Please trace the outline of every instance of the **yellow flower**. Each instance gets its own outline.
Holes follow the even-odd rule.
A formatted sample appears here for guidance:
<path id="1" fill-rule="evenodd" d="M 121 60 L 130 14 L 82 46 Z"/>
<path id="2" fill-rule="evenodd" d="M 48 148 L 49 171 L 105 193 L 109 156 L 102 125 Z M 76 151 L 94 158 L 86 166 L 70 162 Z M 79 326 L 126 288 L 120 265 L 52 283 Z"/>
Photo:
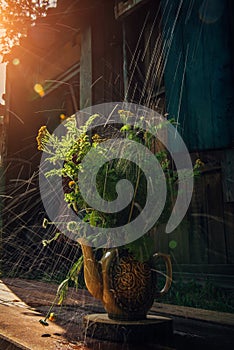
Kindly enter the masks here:
<path id="1" fill-rule="evenodd" d="M 49 320 L 49 321 L 53 321 L 51 322 L 55 321 L 55 314 L 54 313 L 50 313 Z"/>
<path id="2" fill-rule="evenodd" d="M 61 115 L 60 113 L 60 120 L 65 120 L 66 119 L 66 115 L 62 113 Z"/>
<path id="3" fill-rule="evenodd" d="M 199 167 L 203 167 L 205 165 L 204 162 L 200 161 L 202 160 L 198 158 L 195 163 L 196 166 Z"/>
<path id="4" fill-rule="evenodd" d="M 97 132 L 93 137 L 92 135 L 92 140 L 95 142 L 100 142 L 101 138 L 99 134 L 98 136 Z"/>
<path id="5" fill-rule="evenodd" d="M 45 217 L 43 220 L 42 226 L 43 228 L 47 228 L 48 223 L 49 223 L 47 219 Z"/>
<path id="6" fill-rule="evenodd" d="M 39 130 L 36 139 L 38 147 L 38 150 L 43 150 L 43 142 L 46 140 L 44 139 L 48 139 L 49 135 L 49 133 L 46 126 L 42 126 Z"/>
<path id="7" fill-rule="evenodd" d="M 96 133 L 92 138 L 92 141 L 97 144 L 101 143 L 102 142 L 106 141 L 106 139 L 101 137 L 101 136 Z"/>
<path id="8" fill-rule="evenodd" d="M 72 180 L 71 182 L 70 180 L 68 184 L 69 188 L 71 188 L 75 185 L 75 181 Z"/>
<path id="9" fill-rule="evenodd" d="M 131 111 L 123 110 L 118 110 L 118 114 L 121 115 L 123 115 L 127 117 L 129 116 L 133 116 L 134 115 Z"/>

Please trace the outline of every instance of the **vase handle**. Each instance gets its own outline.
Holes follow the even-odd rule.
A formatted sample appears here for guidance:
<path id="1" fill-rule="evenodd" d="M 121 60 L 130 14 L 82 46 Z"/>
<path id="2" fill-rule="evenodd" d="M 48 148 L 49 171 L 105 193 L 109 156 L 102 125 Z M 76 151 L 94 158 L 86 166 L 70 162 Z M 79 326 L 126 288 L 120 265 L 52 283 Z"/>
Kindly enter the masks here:
<path id="1" fill-rule="evenodd" d="M 172 266 L 171 262 L 170 255 L 165 254 L 161 253 L 157 253 L 153 256 L 157 258 L 161 258 L 164 260 L 166 267 L 166 281 L 164 286 L 161 291 L 158 292 L 159 296 L 161 296 L 167 293 L 171 286 L 172 280 Z"/>

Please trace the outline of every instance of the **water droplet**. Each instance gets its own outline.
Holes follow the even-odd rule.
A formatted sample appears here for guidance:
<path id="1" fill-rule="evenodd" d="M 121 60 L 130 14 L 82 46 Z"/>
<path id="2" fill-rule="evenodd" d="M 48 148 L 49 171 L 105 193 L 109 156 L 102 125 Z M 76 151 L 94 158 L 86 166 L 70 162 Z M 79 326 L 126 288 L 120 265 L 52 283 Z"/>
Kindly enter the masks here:
<path id="1" fill-rule="evenodd" d="M 177 246 L 177 242 L 175 240 L 171 240 L 169 243 L 170 250 L 171 249 L 175 249 Z"/>
<path id="2" fill-rule="evenodd" d="M 45 93 L 42 85 L 38 83 L 37 82 L 34 86 L 34 91 L 40 95 L 42 98 L 45 94 Z"/>
<path id="3" fill-rule="evenodd" d="M 17 66 L 18 65 L 20 64 L 20 60 L 18 58 L 14 58 L 12 61 L 13 65 Z"/>
<path id="4" fill-rule="evenodd" d="M 207 24 L 211 24 L 217 21 L 222 16 L 224 9 L 224 1 L 216 0 L 204 0 L 201 5 L 199 11 L 199 16 L 200 20 Z"/>

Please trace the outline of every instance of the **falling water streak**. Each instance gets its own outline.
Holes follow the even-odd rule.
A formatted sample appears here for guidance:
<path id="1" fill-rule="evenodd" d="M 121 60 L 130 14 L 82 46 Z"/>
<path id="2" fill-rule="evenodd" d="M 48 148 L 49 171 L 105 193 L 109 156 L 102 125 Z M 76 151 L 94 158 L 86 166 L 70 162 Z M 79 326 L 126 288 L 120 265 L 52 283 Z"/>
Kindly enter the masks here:
<path id="1" fill-rule="evenodd" d="M 132 56 L 131 63 L 130 61 L 129 68 L 131 71 L 132 67 L 132 66 L 135 60 L 136 53 L 139 47 L 142 36 L 144 32 L 145 27 L 150 13 L 148 12 L 147 14 L 141 30 L 136 46 Z"/>
<path id="2" fill-rule="evenodd" d="M 201 20 L 200 23 L 200 27 L 198 36 L 196 41 L 196 45 L 194 45 L 194 48 L 191 55 L 191 63 L 194 59 L 194 55 L 195 56 L 198 50 L 198 48 L 200 44 L 202 33 L 204 26 L 204 24 Z"/>
<path id="3" fill-rule="evenodd" d="M 152 68 L 154 73 L 151 78 L 151 80 L 149 83 L 149 92 L 151 89 L 151 95 L 153 92 L 154 89 L 155 91 L 155 80 L 157 79 L 158 84 L 157 85 L 157 89 L 156 93 L 160 92 L 163 74 L 162 70 L 163 68 L 163 64 L 164 58 L 162 52 L 161 54 L 162 42 L 162 36 L 160 35 L 159 34 L 158 39 L 155 47 L 154 54 L 155 58 L 153 64 L 153 68 Z"/>
<path id="4" fill-rule="evenodd" d="M 173 79 L 173 84 L 176 80 L 176 78 L 179 66 L 182 56 L 182 52 L 180 52 L 180 53 L 176 67 L 175 72 Z"/>
<path id="5" fill-rule="evenodd" d="M 175 28 L 181 8 L 183 1 L 181 0 L 177 10 L 175 18 L 172 27 L 168 29 L 167 35 L 165 35 L 166 39 L 163 44 L 162 48 L 161 53 L 159 48 L 160 38 L 158 39 L 154 49 L 150 64 L 145 78 L 143 79 L 144 83 L 143 88 L 141 92 L 140 103 L 143 99 L 147 90 L 147 98 L 145 102 L 149 105 L 153 94 L 155 89 L 155 82 L 159 73 L 157 92 L 160 92 L 162 82 L 164 73 L 173 39 Z M 135 64 L 130 77 L 125 97 L 125 100 L 128 95 L 136 69 L 139 71 L 138 63 L 140 56 L 140 49 L 136 58 L 135 58 L 136 54 L 140 42 L 139 39 L 130 65 L 132 67 L 134 59 L 135 59 Z M 171 4 L 167 13 L 166 23 L 169 19 L 169 13 L 172 9 Z M 137 87 L 136 83 L 131 97 L 134 98 Z M 155 21 L 154 21 L 150 32 L 150 36 L 153 31 Z M 145 55 L 146 49 L 145 49 L 142 55 L 141 60 L 143 60 Z M 148 38 L 147 45 L 148 46 L 151 38 Z M 145 20 L 143 28 L 144 29 L 146 25 L 146 21 Z M 170 3 L 167 1 L 166 7 Z M 163 13 L 167 10 L 164 8 Z M 142 37 L 142 31 L 140 37 Z M 155 72 L 152 71 L 155 70 Z"/>
<path id="6" fill-rule="evenodd" d="M 138 62 L 140 55 L 141 51 L 139 49 L 138 53 L 137 58 L 135 62 L 134 67 L 131 73 L 131 75 L 129 79 L 127 90 L 125 94 L 125 96 L 124 100 L 126 100 L 128 96 L 132 81 L 134 76 L 135 70 L 136 70 L 138 66 Z"/>
<path id="7" fill-rule="evenodd" d="M 155 269 L 152 268 L 151 271 L 153 271 L 162 276 L 166 278 L 170 278 L 169 279 L 172 283 L 174 281 L 173 278 L 171 278 L 165 273 L 159 270 Z"/>
<path id="8" fill-rule="evenodd" d="M 103 75 L 102 75 L 96 79 L 90 86 L 90 88 L 93 88 L 95 85 L 96 84 L 102 79 L 103 79 Z"/>
<path id="9" fill-rule="evenodd" d="M 15 183 L 14 188 L 13 186 L 14 190 L 13 192 L 11 192 L 11 195 L 13 195 L 19 190 L 23 189 L 23 185 L 26 184 L 28 184 L 29 180 L 27 180 L 18 178 L 16 179 L 10 179 L 10 183 L 13 183 L 11 184 Z M 39 172 L 36 172 L 34 173 L 36 177 L 36 174 Z M 18 185 L 21 183 L 21 186 Z M 32 181 L 31 184 L 33 184 L 34 185 Z"/>
<path id="10" fill-rule="evenodd" d="M 61 108 L 55 108 L 51 109 L 48 109 L 35 111 L 34 114 L 36 114 L 48 112 L 58 111 L 62 111 L 65 109 Z"/>
<path id="11" fill-rule="evenodd" d="M 182 101 L 182 97 L 184 88 L 185 74 L 187 66 L 188 53 L 189 49 L 189 45 L 188 43 L 186 50 L 186 54 L 185 58 L 184 67 L 182 78 L 180 93 L 179 98 L 178 109 L 176 121 L 176 130 L 177 131 L 179 120 L 181 107 Z M 176 133 L 175 131 L 175 139 L 176 137 Z"/>
<path id="12" fill-rule="evenodd" d="M 132 95 L 131 99 L 134 100 L 135 94 L 138 89 L 138 82 L 135 82 L 134 87 L 132 90 Z"/>
<path id="13" fill-rule="evenodd" d="M 57 22 L 56 25 L 61 27 L 69 29 L 77 33 L 81 32 L 80 31 L 80 28 L 69 26 L 71 25 L 65 25 L 67 24 Z M 55 29 L 53 26 L 53 30 L 56 30 L 57 32 L 61 32 L 61 30 Z"/>
<path id="14" fill-rule="evenodd" d="M 170 37 L 171 37 L 172 40 L 174 34 L 175 28 L 179 15 L 179 13 L 180 13 L 183 2 L 183 0 L 180 0 L 180 3 L 178 7 L 174 22 L 172 28 Z"/>
<path id="15" fill-rule="evenodd" d="M 62 80 L 48 79 L 44 81 L 46 82 L 57 83 L 67 85 L 69 88 L 72 99 L 73 106 L 75 111 L 77 112 L 79 110 L 78 107 L 76 99 L 73 85 Z"/>
<path id="16" fill-rule="evenodd" d="M 163 57 L 160 52 L 161 52 L 160 48 L 161 46 L 159 43 L 158 46 L 155 47 L 155 53 L 154 51 L 155 59 L 152 63 L 153 63 L 153 65 L 152 70 L 153 74 L 151 74 L 151 81 L 149 81 L 149 95 L 147 99 L 148 100 L 147 102 L 149 105 L 151 97 L 154 94 L 155 90 L 155 82 L 157 82 L 157 86 L 156 97 L 159 92 L 161 87 L 163 76 L 162 68 L 163 66 Z M 160 36 L 158 42 L 160 43 Z"/>
<path id="17" fill-rule="evenodd" d="M 24 165 L 22 165 L 19 172 L 17 176 L 17 178 L 15 182 L 17 183 L 17 181 L 20 181 L 20 177 L 22 172 L 23 172 L 24 168 Z"/>
<path id="18" fill-rule="evenodd" d="M 144 98 L 146 92 L 147 90 L 147 94 L 146 105 L 149 105 L 152 98 L 152 96 L 155 91 L 155 83 L 157 80 L 158 75 L 159 77 L 157 87 L 157 91 L 156 96 L 158 95 L 157 94 L 160 90 L 163 77 L 162 66 L 163 60 L 163 56 L 161 52 L 162 42 L 162 38 L 160 34 L 159 34 L 155 44 L 154 48 L 148 69 L 146 73 L 146 78 L 145 76 L 143 88 L 141 93 L 140 104 Z M 155 24 L 156 19 L 155 19 L 151 27 L 150 34 L 150 36 L 147 42 L 147 47 L 144 51 L 142 57 L 142 61 L 143 59 L 150 42 L 150 38 L 152 34 Z M 157 16 L 158 16 L 159 10 L 158 8 Z"/>
<path id="19" fill-rule="evenodd" d="M 16 117 L 16 118 L 20 123 L 24 124 L 24 122 L 16 113 L 9 109 L 7 109 L 7 112 L 11 114 L 15 117 Z"/>
<path id="20" fill-rule="evenodd" d="M 188 9 L 185 20 L 185 23 L 186 25 L 189 20 L 191 16 L 192 11 L 194 4 L 194 0 L 190 0 L 189 6 Z"/>
<path id="21" fill-rule="evenodd" d="M 146 42 L 145 48 L 143 52 L 141 62 L 142 60 L 142 63 L 145 58 L 148 48 L 149 48 L 150 40 L 152 36 L 154 27 L 155 27 L 156 21 L 158 17 L 159 13 L 160 7 L 158 7 L 158 10 L 155 17 L 152 25 L 151 28 L 148 38 Z"/>
<path id="22" fill-rule="evenodd" d="M 170 49 L 172 45 L 173 40 L 173 36 L 171 32 L 171 31 L 170 27 L 167 32 L 168 33 L 162 33 L 162 34 L 164 38 L 164 42 L 162 46 L 162 52 L 161 54 L 163 58 L 162 63 L 163 64 L 162 68 L 161 72 L 162 71 L 160 79 L 160 82 L 163 78 L 163 77 L 168 60 L 170 52 Z M 166 26 L 168 19 L 169 21 L 169 16 L 170 12 L 172 9 L 171 5 L 170 7 L 170 10 L 169 9 L 168 14 L 165 24 Z M 177 16 L 174 22 L 173 28 L 172 30 L 174 31 L 175 26 L 178 15 Z M 168 106 L 170 103 L 170 98 L 168 101 Z M 169 36 L 170 34 L 170 38 Z"/>
<path id="23" fill-rule="evenodd" d="M 147 70 L 146 75 L 143 86 L 142 93 L 140 100 L 140 104 L 142 103 L 142 99 L 144 98 L 145 93 L 147 89 L 147 86 L 149 82 L 150 77 L 152 77 L 153 70 L 152 68 L 155 62 L 155 58 L 157 50 L 158 49 L 157 44 L 159 40 L 158 37 L 151 57 L 149 66 Z"/>
<path id="24" fill-rule="evenodd" d="M 11 277 L 18 276 L 23 276 L 27 277 L 29 272 L 35 273 L 39 272 L 42 276 L 47 276 L 47 278 L 54 279 L 53 273 L 61 270 L 61 263 L 65 272 L 66 270 L 67 263 L 73 264 L 77 257 L 72 252 L 68 255 L 64 247 L 67 246 L 70 253 L 70 245 L 65 242 L 62 252 L 60 249 L 59 256 L 54 249 L 46 250 L 52 252 L 57 257 L 56 261 L 48 261 L 48 255 L 40 242 L 42 241 L 41 234 L 41 224 L 38 225 L 34 222 L 30 223 L 30 213 L 33 213 L 37 215 L 43 215 L 38 188 L 34 187 L 36 182 L 34 180 L 37 176 L 38 172 L 34 172 L 27 180 L 22 179 L 22 172 L 25 166 L 21 166 L 17 178 L 8 180 L 11 181 L 7 187 L 8 192 L 10 192 L 12 199 L 5 207 L 3 211 L 3 214 L 5 218 L 4 233 L 4 244 L 8 244 L 8 250 L 4 252 L 7 257 L 7 266 L 11 266 L 9 273 Z M 45 266 L 52 266 L 53 270 L 51 274 L 51 267 L 49 274 L 47 272 L 48 268 L 45 269 Z M 21 243 L 24 236 L 27 241 L 27 245 Z M 39 244 L 36 255 L 34 254 L 35 248 Z M 8 164 L 7 169 L 9 170 L 11 164 Z M 39 264 L 41 267 L 40 272 L 38 269 Z M 69 261 L 69 257 L 74 258 Z M 26 163 L 31 164 L 27 160 Z M 5 168 L 5 175 L 7 170 Z M 20 251 L 18 248 L 20 244 Z"/>
<path id="25" fill-rule="evenodd" d="M 157 73 L 160 69 L 161 64 L 162 66 L 163 60 L 164 52 L 166 45 L 165 41 L 162 46 L 161 42 L 162 44 L 162 36 L 159 35 L 154 51 L 155 57 L 155 63 L 157 66 Z M 152 89 L 149 88 L 149 95 L 147 99 L 147 104 L 151 103 L 150 102 L 150 99 L 152 95 L 154 80 L 152 79 L 151 85 Z M 159 79 L 158 90 L 157 92 L 161 91 L 160 90 L 162 80 L 163 78 L 164 70 L 162 67 L 161 72 L 161 76 Z M 168 22 L 169 16 L 170 11 L 167 12 L 167 16 L 166 23 Z M 157 45 L 159 45 L 159 48 L 158 55 L 156 55 L 157 51 Z M 163 11 L 162 16 L 164 16 L 164 12 L 166 12 L 166 5 L 164 10 Z M 142 94 L 141 98 L 143 98 L 144 92 L 142 92 Z M 146 86 L 147 80 L 144 85 L 146 90 Z M 148 70 L 148 74 L 150 74 L 150 70 Z M 159 49 L 162 48 L 161 50 Z M 156 72 L 155 74 L 157 74 Z M 171 11 L 171 8 L 170 9 Z"/>
<path id="26" fill-rule="evenodd" d="M 164 65 L 164 58 L 162 54 L 161 55 L 162 39 L 162 35 L 160 38 L 160 43 L 159 60 L 157 65 L 158 73 L 159 71 L 158 76 L 158 88 L 156 94 L 159 94 L 161 91 L 162 82 L 164 79 L 164 74 L 165 70 Z"/>
<path id="27" fill-rule="evenodd" d="M 164 34 L 165 39 L 164 44 L 162 50 L 162 54 L 164 55 L 165 59 L 164 61 L 163 72 L 165 72 L 165 68 L 167 64 L 168 58 L 170 53 L 170 49 L 172 45 L 174 33 L 176 25 L 179 15 L 180 11 L 182 6 L 183 0 L 180 0 L 180 3 L 178 7 L 174 21 L 174 22 L 171 29 L 169 28 L 167 33 L 166 35 Z M 170 12 L 172 11 L 172 4 L 168 12 L 168 14 L 165 24 L 166 27 L 167 22 L 169 19 Z M 166 3 L 169 4 L 169 0 Z M 167 5 L 164 7 L 166 8 Z"/>
<path id="28" fill-rule="evenodd" d="M 34 177 L 35 179 L 36 172 L 33 172 L 32 176 L 27 180 L 27 187 L 25 191 L 26 193 L 29 189 L 30 185 L 34 184 L 33 181 Z"/>
<path id="29" fill-rule="evenodd" d="M 132 57 L 131 61 L 129 65 L 129 70 L 131 70 L 134 62 L 134 67 L 131 73 L 126 91 L 125 90 L 125 95 L 124 100 L 127 100 L 133 77 L 134 77 L 135 70 L 138 69 L 139 73 L 141 76 L 142 80 L 144 80 L 144 78 L 139 69 L 138 64 L 139 59 L 141 51 L 139 48 L 140 42 L 141 39 L 144 32 L 145 27 L 149 16 L 149 11 L 147 14 L 141 30 L 134 52 L 132 55 Z M 136 59 L 135 58 L 137 51 L 138 49 L 138 53 Z M 131 51 L 128 45 L 129 52 L 131 52 Z M 133 97 L 135 96 L 131 96 L 132 101 L 133 99 Z M 127 45 L 127 43 L 124 44 Z"/>
<path id="30" fill-rule="evenodd" d="M 6 223 L 5 229 L 9 227 L 10 227 L 10 225 L 16 221 L 18 221 L 21 223 L 21 227 L 23 225 L 28 228 L 26 229 L 29 231 L 30 231 L 35 234 L 35 227 L 39 227 L 36 225 L 33 225 L 34 228 L 32 229 L 31 230 L 29 226 L 27 226 L 27 222 L 24 220 L 23 216 L 28 213 L 28 210 L 31 209 L 36 209 L 34 208 L 35 204 L 33 207 L 30 207 L 23 211 L 18 214 L 16 213 L 15 208 L 15 207 L 7 209 L 7 214 L 10 216 L 8 217 L 12 216 L 12 217 L 11 221 L 10 218 Z M 16 233 L 16 230 L 14 230 L 14 233 Z M 12 236 L 7 237 L 10 239 L 11 237 Z M 42 226 L 40 225 L 39 225 L 40 228 Z M 16 208 L 18 207 L 17 205 Z M 3 213 L 5 214 L 4 211 Z"/>
<path id="31" fill-rule="evenodd" d="M 121 92 L 119 88 L 119 84 L 117 87 L 115 86 L 118 82 L 120 78 L 120 76 L 119 72 L 115 67 L 115 70 L 113 70 L 113 67 L 111 63 L 104 58 L 102 58 L 102 60 L 104 67 L 108 69 L 109 72 L 116 75 L 116 77 L 113 83 L 114 84 L 110 84 L 110 80 L 109 82 L 104 76 L 99 77 L 97 80 L 102 79 L 103 82 L 112 87 L 114 92 L 115 96 L 117 96 L 116 100 L 122 100 L 122 97 Z M 105 92 L 106 95 L 108 100 L 112 98 L 113 98 L 112 92 L 110 89 L 106 89 Z M 97 83 L 97 81 L 94 82 Z"/>

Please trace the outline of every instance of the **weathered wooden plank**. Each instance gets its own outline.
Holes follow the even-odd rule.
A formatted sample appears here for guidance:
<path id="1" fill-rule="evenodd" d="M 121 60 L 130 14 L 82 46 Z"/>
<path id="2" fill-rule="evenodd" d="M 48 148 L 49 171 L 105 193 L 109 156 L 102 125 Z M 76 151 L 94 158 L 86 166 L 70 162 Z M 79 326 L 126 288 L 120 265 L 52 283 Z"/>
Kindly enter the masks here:
<path id="1" fill-rule="evenodd" d="M 211 274 L 207 272 L 208 268 L 208 266 L 201 265 L 197 265 L 198 268 L 200 268 L 200 272 L 194 273 L 196 272 L 188 272 L 176 271 L 174 265 L 173 266 L 173 281 L 183 281 L 184 283 L 194 281 L 202 286 L 206 284 L 207 283 L 211 283 L 213 287 L 214 286 L 226 290 L 233 290 L 234 280 L 234 279 L 233 275 L 217 274 Z M 186 269 L 189 270 L 189 265 L 187 265 Z M 178 271 L 181 266 L 182 265 L 178 265 Z M 224 265 L 226 264 L 221 264 Z"/>
<path id="2" fill-rule="evenodd" d="M 98 16 L 94 12 L 91 17 L 92 29 L 92 94 L 93 104 L 95 104 L 112 101 L 121 101 L 123 98 L 123 80 L 122 75 L 123 57 L 121 41 L 123 40 L 122 35 L 123 35 L 122 31 L 121 22 L 117 22 L 113 16 L 113 2 L 104 2 L 100 4 L 98 11 Z"/>
<path id="3" fill-rule="evenodd" d="M 221 177 L 220 173 L 216 172 L 214 173 L 206 174 L 206 193 L 208 208 L 207 212 L 208 234 L 208 259 L 210 263 L 227 263 L 226 250 L 225 234 L 224 227 L 223 206 L 223 202 L 221 182 Z"/>
<path id="4" fill-rule="evenodd" d="M 224 203 L 224 220 L 226 235 L 227 256 L 227 262 L 231 264 L 233 264 L 234 262 L 234 203 Z M 233 273 L 234 275 L 234 270 Z"/>
<path id="5" fill-rule="evenodd" d="M 151 310 L 153 312 L 159 313 L 163 312 L 163 314 L 178 316 L 183 317 L 190 318 L 194 320 L 198 320 L 205 321 L 213 323 L 226 325 L 230 326 L 234 326 L 234 315 L 230 313 L 226 313 L 207 310 L 200 309 L 189 307 L 180 306 L 163 304 L 155 302 Z"/>
<path id="6" fill-rule="evenodd" d="M 223 186 L 224 200 L 227 202 L 234 202 L 234 149 L 224 150 L 224 155 L 222 163 Z"/>
<path id="7" fill-rule="evenodd" d="M 196 179 L 194 185 L 194 191 L 190 207 L 190 219 L 191 217 L 190 226 L 190 262 L 199 264 L 208 262 L 208 249 L 207 244 L 208 240 L 207 235 L 207 217 L 205 214 L 207 211 L 207 202 L 205 197 L 204 180 L 202 176 Z"/>
<path id="8" fill-rule="evenodd" d="M 168 238 L 169 254 L 171 255 L 173 262 L 173 266 L 175 266 L 178 264 L 183 263 L 187 263 L 187 265 L 190 261 L 190 257 L 189 236 L 190 235 L 189 228 L 189 223 L 186 217 L 180 224 L 172 233 L 168 234 Z"/>
<path id="9" fill-rule="evenodd" d="M 154 240 L 155 244 L 155 252 L 168 253 L 169 253 L 168 236 L 169 235 L 165 233 L 165 226 L 166 225 L 162 224 L 157 227 L 151 230 L 152 236 Z"/>
<path id="10" fill-rule="evenodd" d="M 207 264 L 209 263 L 203 264 L 193 264 L 189 263 L 191 264 L 181 264 L 173 266 L 173 271 L 177 272 L 186 273 L 197 274 L 201 273 L 202 274 L 217 275 L 232 276 L 233 279 L 234 277 L 234 264 Z"/>

